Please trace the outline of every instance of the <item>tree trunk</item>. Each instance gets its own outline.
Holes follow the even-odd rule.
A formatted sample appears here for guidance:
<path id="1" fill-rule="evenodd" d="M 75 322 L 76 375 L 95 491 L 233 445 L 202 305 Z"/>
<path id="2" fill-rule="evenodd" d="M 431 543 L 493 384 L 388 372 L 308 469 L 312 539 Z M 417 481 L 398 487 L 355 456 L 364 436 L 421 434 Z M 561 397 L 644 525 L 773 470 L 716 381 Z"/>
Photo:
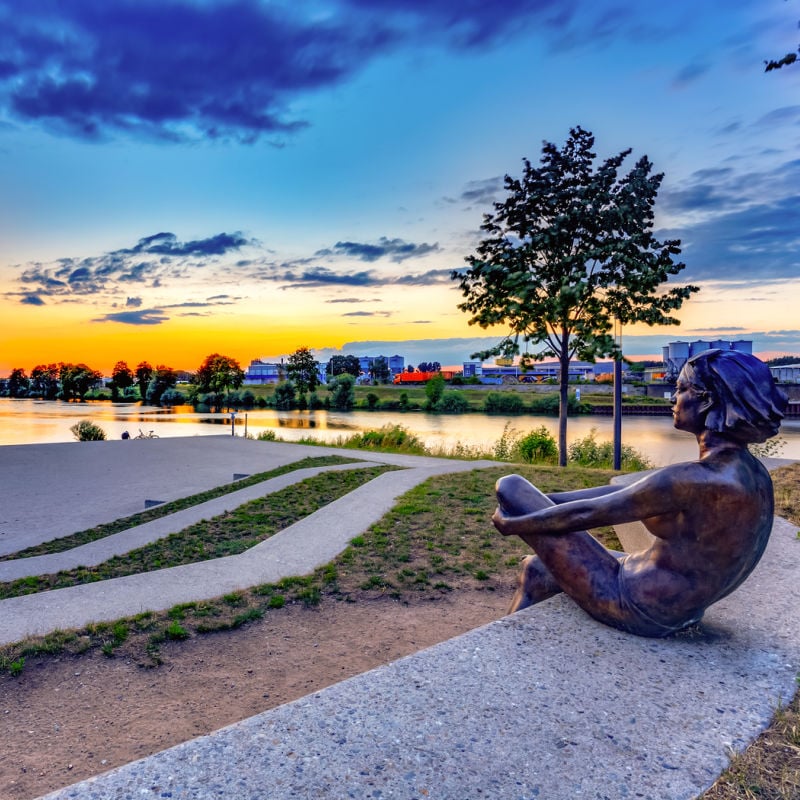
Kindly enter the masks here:
<path id="1" fill-rule="evenodd" d="M 561 339 L 561 351 L 559 356 L 560 370 L 559 405 L 558 445 L 559 449 L 559 466 L 565 467 L 567 463 L 567 427 L 569 364 L 569 335 L 566 330 L 562 330 Z"/>

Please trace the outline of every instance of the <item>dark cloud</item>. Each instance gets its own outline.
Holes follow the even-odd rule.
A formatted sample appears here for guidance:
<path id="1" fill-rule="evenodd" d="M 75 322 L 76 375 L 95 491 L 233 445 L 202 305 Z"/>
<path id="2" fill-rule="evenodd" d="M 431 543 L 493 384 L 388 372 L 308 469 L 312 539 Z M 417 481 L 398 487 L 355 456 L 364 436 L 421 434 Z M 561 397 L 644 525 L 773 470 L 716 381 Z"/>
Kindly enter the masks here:
<path id="1" fill-rule="evenodd" d="M 288 109 L 304 93 L 340 85 L 381 55 L 404 46 L 424 43 L 462 49 L 487 47 L 531 25 L 559 30 L 569 23 L 576 5 L 575 0 L 505 0 L 501 14 L 492 4 L 477 0 L 342 0 L 327 4 L 324 15 L 313 5 L 305 16 L 304 4 L 242 0 L 195 1 L 186 0 L 76 0 L 60 4 L 49 0 L 10 0 L 0 18 L 0 106 L 10 118 L 78 138 L 96 140 L 125 133 L 175 141 L 203 138 L 253 142 L 266 135 L 277 141 L 309 124 Z"/>
<path id="2" fill-rule="evenodd" d="M 65 298 L 80 295 L 96 295 L 114 293 L 127 284 L 147 284 L 158 287 L 165 278 L 180 278 L 186 271 L 215 262 L 219 257 L 235 252 L 253 243 L 238 232 L 219 234 L 203 239 L 180 242 L 174 233 L 163 232 L 140 239 L 135 246 L 106 253 L 99 256 L 80 259 L 62 258 L 49 265 L 31 264 L 22 271 L 19 280 L 22 284 L 34 286 L 36 293 Z M 138 307 L 142 301 L 140 297 L 128 297 L 127 307 Z"/>
<path id="3" fill-rule="evenodd" d="M 357 311 L 355 312 L 348 312 L 341 315 L 341 316 L 346 317 L 387 317 L 391 316 L 391 312 L 381 311 L 367 312 L 369 311 Z"/>
<path id="4" fill-rule="evenodd" d="M 126 311 L 110 313 L 91 321 L 98 323 L 113 322 L 137 326 L 156 325 L 161 324 L 169 320 L 169 317 L 163 313 L 160 309 L 144 309 L 136 311 Z"/>
<path id="5" fill-rule="evenodd" d="M 416 244 L 407 242 L 398 238 L 390 239 L 382 236 L 377 244 L 342 241 L 337 242 L 333 247 L 321 250 L 314 254 L 318 257 L 347 256 L 368 262 L 373 262 L 385 258 L 397 263 L 412 258 L 422 257 L 440 251 L 438 244 L 431 245 L 426 243 Z"/>
<path id="6" fill-rule="evenodd" d="M 504 188 L 504 182 L 503 178 L 499 176 L 494 177 L 481 180 L 470 181 L 461 193 L 459 197 L 460 201 L 470 206 L 477 205 L 484 205 L 488 206 L 496 200 L 498 195 Z"/>
<path id="7" fill-rule="evenodd" d="M 131 308 L 137 308 L 141 307 L 142 303 L 142 297 L 128 297 L 126 301 L 126 307 Z"/>
<path id="8" fill-rule="evenodd" d="M 24 295 L 20 301 L 21 304 L 25 304 L 29 305 L 40 306 L 45 305 L 45 301 L 40 297 L 36 295 Z"/>

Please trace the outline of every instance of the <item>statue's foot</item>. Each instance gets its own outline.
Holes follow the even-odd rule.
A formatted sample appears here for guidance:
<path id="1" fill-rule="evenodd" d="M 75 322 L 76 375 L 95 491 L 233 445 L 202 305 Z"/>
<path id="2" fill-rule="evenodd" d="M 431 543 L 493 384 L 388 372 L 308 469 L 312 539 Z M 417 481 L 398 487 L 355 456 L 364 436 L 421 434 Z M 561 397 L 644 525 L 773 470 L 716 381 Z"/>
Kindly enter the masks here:
<path id="1" fill-rule="evenodd" d="M 530 564 L 535 556 L 529 555 L 523 558 L 520 572 L 518 578 L 518 585 L 510 604 L 507 613 L 510 614 L 534 604 L 534 600 L 530 593 Z"/>

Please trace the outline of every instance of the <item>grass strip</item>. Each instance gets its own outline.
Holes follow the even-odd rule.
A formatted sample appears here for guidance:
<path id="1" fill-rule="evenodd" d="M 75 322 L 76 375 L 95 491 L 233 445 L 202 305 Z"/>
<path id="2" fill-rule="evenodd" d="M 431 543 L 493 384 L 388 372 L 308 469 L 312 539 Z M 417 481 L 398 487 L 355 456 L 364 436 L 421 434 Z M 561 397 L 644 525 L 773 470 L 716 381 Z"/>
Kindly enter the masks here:
<path id="1" fill-rule="evenodd" d="M 0 556 L 0 561 L 13 560 L 21 558 L 58 553 L 169 515 L 176 512 L 214 499 L 275 477 L 301 469 L 358 462 L 357 458 L 350 459 L 339 456 L 324 456 L 307 458 L 241 479 L 197 494 L 171 501 L 136 514 L 56 539 L 10 554 Z"/>
<path id="2" fill-rule="evenodd" d="M 31 576 L 0 584 L 0 600 L 8 598 L 135 574 L 238 554 L 348 493 L 394 467 L 387 465 L 373 465 L 363 469 L 321 473 L 284 489 L 253 500 L 209 520 L 205 520 L 123 555 L 116 556 L 94 567 L 81 567 L 47 575 Z"/>
<path id="3" fill-rule="evenodd" d="M 59 631 L 0 649 L 0 668 L 16 675 L 23 671 L 26 659 L 52 656 L 59 653 L 77 654 L 99 648 L 108 656 L 120 654 L 148 667 L 161 662 L 161 648 L 171 641 L 238 628 L 275 613 L 288 604 L 318 605 L 321 601 L 363 602 L 388 597 L 404 602 L 436 598 L 454 591 L 475 588 L 508 592 L 527 546 L 515 537 L 501 537 L 489 522 L 495 506 L 493 483 L 510 469 L 503 466 L 433 477 L 401 496 L 393 509 L 361 535 L 354 538 L 350 546 L 331 563 L 306 576 L 296 576 L 205 601 L 179 605 L 166 612 L 149 612 L 111 623 L 98 623 L 80 631 Z M 580 468 L 531 467 L 514 465 L 514 469 L 548 493 L 607 483 L 613 472 Z M 322 491 L 316 477 L 303 482 L 303 490 L 288 492 L 277 504 L 278 513 L 287 515 L 287 504 L 304 508 L 310 497 Z M 264 511 L 255 501 L 237 509 L 236 526 L 250 527 L 259 523 Z M 204 522 L 209 545 L 225 525 L 212 528 Z M 356 471 L 324 475 L 337 484 Z M 607 546 L 619 547 L 611 532 L 599 533 Z"/>

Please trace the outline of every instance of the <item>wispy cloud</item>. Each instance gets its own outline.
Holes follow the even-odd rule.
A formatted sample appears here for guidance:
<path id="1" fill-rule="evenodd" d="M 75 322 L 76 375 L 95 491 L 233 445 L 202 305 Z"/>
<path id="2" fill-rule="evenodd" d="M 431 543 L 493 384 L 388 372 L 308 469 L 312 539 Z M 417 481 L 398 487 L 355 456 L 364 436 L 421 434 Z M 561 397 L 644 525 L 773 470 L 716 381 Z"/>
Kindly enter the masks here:
<path id="1" fill-rule="evenodd" d="M 143 309 L 135 311 L 126 311 L 109 313 L 91 321 L 98 323 L 113 322 L 136 326 L 148 326 L 161 324 L 169 320 L 169 317 L 163 313 L 160 309 Z"/>
<path id="2" fill-rule="evenodd" d="M 436 243 L 432 245 L 427 243 L 414 244 L 398 238 L 390 239 L 386 237 L 381 237 L 377 243 L 366 243 L 346 241 L 340 241 L 331 247 L 320 250 L 315 253 L 315 257 L 349 257 L 368 262 L 374 262 L 384 258 L 397 263 L 413 258 L 418 258 L 434 253 L 439 252 L 440 248 Z"/>
<path id="3" fill-rule="evenodd" d="M 87 295 L 111 296 L 130 284 L 157 286 L 164 280 L 181 278 L 187 271 L 214 264 L 216 260 L 251 244 L 240 232 L 217 234 L 208 238 L 181 242 L 173 233 L 160 233 L 140 239 L 133 247 L 120 249 L 94 257 L 76 258 L 62 258 L 50 264 L 33 263 L 23 267 L 18 280 L 25 290 L 27 296 L 32 294 L 64 300 Z M 125 304 L 129 307 L 140 307 L 143 301 L 140 296 L 128 296 Z"/>

